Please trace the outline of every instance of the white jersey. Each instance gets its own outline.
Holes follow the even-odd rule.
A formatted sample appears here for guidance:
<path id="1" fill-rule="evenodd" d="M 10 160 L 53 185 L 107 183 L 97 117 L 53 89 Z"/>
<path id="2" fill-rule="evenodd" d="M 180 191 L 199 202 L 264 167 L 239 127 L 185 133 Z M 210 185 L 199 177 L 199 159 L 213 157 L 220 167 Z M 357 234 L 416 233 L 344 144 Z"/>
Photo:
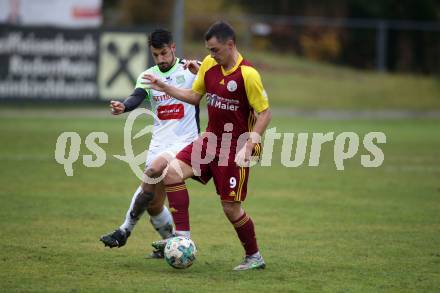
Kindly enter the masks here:
<path id="1" fill-rule="evenodd" d="M 198 120 L 198 108 L 195 106 L 176 99 L 162 92 L 147 88 L 147 86 L 141 83 L 143 74 L 149 73 L 158 77 L 163 81 L 176 87 L 181 88 L 191 89 L 195 76 L 187 69 L 183 68 L 184 60 L 183 62 L 178 57 L 175 64 L 171 69 L 166 72 L 161 72 L 157 65 L 152 67 L 141 73 L 137 80 L 136 88 L 141 88 L 145 90 L 151 105 L 151 109 L 156 115 L 158 119 L 155 119 L 150 147 L 161 147 L 166 148 L 172 145 L 187 145 L 197 138 L 199 130 Z"/>

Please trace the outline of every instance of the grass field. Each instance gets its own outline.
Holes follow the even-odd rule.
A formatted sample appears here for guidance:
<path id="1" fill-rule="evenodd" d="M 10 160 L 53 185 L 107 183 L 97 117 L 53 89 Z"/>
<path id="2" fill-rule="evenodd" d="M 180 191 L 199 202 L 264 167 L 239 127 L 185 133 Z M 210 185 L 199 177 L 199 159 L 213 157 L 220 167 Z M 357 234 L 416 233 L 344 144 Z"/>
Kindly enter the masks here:
<path id="1" fill-rule="evenodd" d="M 266 292 L 393 292 L 440 291 L 440 121 L 427 119 L 366 121 L 362 120 L 317 120 L 275 116 L 270 127 L 276 126 L 279 132 L 333 132 L 353 131 L 362 135 L 371 131 L 383 131 L 387 136 L 387 143 L 381 146 L 385 155 L 384 164 L 378 168 L 362 168 L 359 155 L 366 153 L 361 146 L 358 154 L 346 163 L 346 171 L 336 171 L 333 161 L 333 144 L 324 144 L 320 167 L 311 167 L 287 168 L 280 164 L 280 143 L 275 143 L 273 167 L 256 167 L 252 172 L 248 198 L 245 207 L 254 220 L 261 250 L 267 262 L 267 270 L 235 273 L 230 270 L 242 259 L 242 250 L 233 230 L 223 215 L 212 184 L 205 186 L 190 182 L 192 235 L 200 251 L 196 264 L 188 270 L 174 270 L 163 261 L 143 259 L 150 249 L 149 243 L 158 238 L 145 219 L 136 228 L 126 247 L 119 249 L 105 249 L 98 240 L 100 235 L 113 229 L 120 224 L 138 182 L 126 164 L 110 156 L 123 153 L 122 133 L 124 120 L 110 117 L 65 110 L 42 115 L 38 111 L 10 112 L 2 109 L 0 117 L 1 142 L 0 147 L 0 213 L 2 240 L 0 255 L 0 291 L 67 292 Z M 54 159 L 55 142 L 59 134 L 65 131 L 77 131 L 83 139 L 91 131 L 106 131 L 109 135 L 109 143 L 102 146 L 107 153 L 107 162 L 102 168 L 84 168 L 80 160 L 74 164 L 74 177 L 68 177 Z M 148 144 L 145 140 L 135 143 L 138 152 Z M 82 144 L 81 155 L 90 153 Z"/>

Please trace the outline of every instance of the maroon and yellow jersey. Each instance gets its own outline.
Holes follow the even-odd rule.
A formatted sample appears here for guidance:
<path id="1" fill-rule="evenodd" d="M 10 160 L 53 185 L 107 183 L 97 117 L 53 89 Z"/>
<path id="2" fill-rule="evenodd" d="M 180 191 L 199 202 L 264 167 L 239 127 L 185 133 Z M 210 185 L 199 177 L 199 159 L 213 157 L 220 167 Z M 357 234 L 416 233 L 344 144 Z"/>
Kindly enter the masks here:
<path id="1" fill-rule="evenodd" d="M 214 133 L 220 140 L 225 130 L 225 123 L 232 123 L 233 126 L 232 135 L 233 140 L 237 140 L 241 134 L 252 131 L 253 126 L 256 120 L 254 112 L 260 113 L 269 107 L 268 98 L 261 81 L 261 78 L 258 72 L 251 64 L 240 55 L 234 67 L 226 72 L 209 54 L 203 61 L 201 65 L 195 81 L 192 87 L 193 91 L 201 95 L 206 94 L 208 109 L 208 125 L 206 131 Z M 226 127 L 227 131 L 231 130 Z"/>

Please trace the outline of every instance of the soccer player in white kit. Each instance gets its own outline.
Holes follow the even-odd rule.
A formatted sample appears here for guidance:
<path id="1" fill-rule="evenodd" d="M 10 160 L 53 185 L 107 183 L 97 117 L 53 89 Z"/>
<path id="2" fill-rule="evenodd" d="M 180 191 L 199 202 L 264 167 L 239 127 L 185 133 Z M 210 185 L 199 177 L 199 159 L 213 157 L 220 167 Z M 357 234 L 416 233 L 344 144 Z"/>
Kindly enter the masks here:
<path id="1" fill-rule="evenodd" d="M 159 29 L 152 32 L 149 36 L 148 41 L 155 65 L 140 74 L 133 93 L 122 102 L 112 101 L 110 105 L 113 115 L 117 115 L 131 111 L 139 106 L 144 99 L 149 99 L 152 112 L 157 116 L 154 122 L 152 137 L 148 151 L 145 168 L 145 175 L 151 178 L 156 178 L 160 176 L 168 163 L 166 156 L 175 156 L 179 151 L 198 137 L 199 130 L 198 107 L 178 100 L 162 92 L 149 89 L 141 83 L 143 74 L 150 73 L 159 76 L 165 82 L 181 88 L 191 88 L 200 62 L 181 60 L 175 56 L 175 44 L 172 39 L 172 34 L 168 31 Z M 173 220 L 170 212 L 164 204 L 166 196 L 163 183 L 160 182 L 154 185 L 149 184 L 144 180 L 134 194 L 123 224 L 113 232 L 103 235 L 100 239 L 105 245 L 111 248 L 124 246 L 133 229 L 146 209 L 150 217 L 150 222 L 163 239 L 171 237 L 174 233 Z M 160 250 L 156 250 L 151 254 L 151 258 L 162 258 L 163 254 Z"/>

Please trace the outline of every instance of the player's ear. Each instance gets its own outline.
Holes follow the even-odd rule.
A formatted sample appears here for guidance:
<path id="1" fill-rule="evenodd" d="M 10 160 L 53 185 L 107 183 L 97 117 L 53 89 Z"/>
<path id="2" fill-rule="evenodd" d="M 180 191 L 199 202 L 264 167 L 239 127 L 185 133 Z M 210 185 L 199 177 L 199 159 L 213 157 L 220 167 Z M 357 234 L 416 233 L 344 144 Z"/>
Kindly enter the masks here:
<path id="1" fill-rule="evenodd" d="M 235 45 L 233 40 L 231 39 L 230 39 L 226 41 L 226 44 L 229 49 L 232 49 L 234 46 Z"/>
<path id="2" fill-rule="evenodd" d="M 176 44 L 175 43 L 171 43 L 170 47 L 173 52 L 177 51 L 176 50 Z"/>

